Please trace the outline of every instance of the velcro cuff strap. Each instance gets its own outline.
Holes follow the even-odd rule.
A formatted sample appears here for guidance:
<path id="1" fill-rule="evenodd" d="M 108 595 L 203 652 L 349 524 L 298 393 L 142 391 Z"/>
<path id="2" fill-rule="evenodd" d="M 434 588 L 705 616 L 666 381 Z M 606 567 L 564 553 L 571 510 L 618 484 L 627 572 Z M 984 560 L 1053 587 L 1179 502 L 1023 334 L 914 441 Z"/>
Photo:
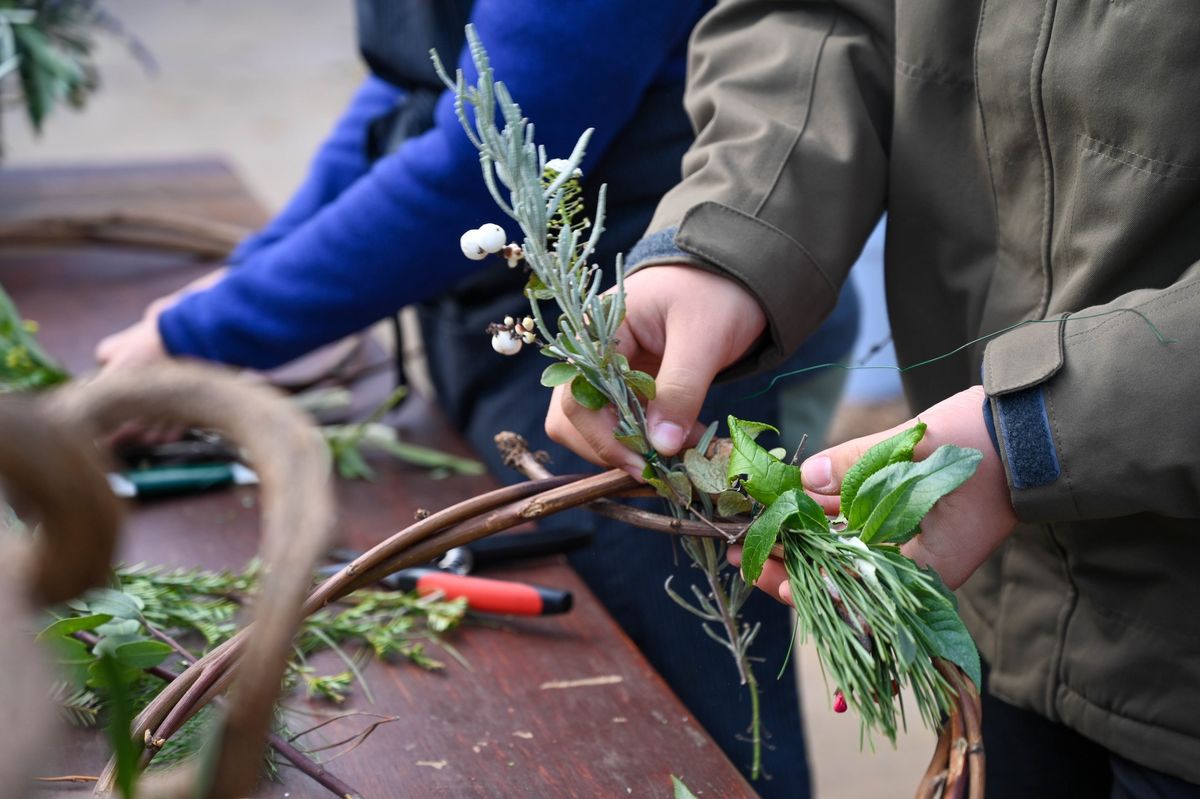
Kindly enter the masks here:
<path id="1" fill-rule="evenodd" d="M 1049 485 L 1058 479 L 1061 470 L 1046 407 L 1043 388 L 1039 385 L 991 398 L 998 427 L 998 439 L 1003 448 L 1012 487 L 1019 490 Z"/>

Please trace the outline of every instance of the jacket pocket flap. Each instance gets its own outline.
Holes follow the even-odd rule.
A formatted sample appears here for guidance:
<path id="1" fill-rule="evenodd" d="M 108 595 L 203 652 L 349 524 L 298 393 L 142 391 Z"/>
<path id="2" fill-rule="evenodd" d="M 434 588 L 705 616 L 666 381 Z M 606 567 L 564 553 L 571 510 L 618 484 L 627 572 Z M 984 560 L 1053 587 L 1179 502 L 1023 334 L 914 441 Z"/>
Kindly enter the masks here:
<path id="1" fill-rule="evenodd" d="M 984 389 L 989 396 L 998 396 L 1021 390 L 1044 382 L 1057 373 L 1064 364 L 1063 332 L 1065 317 L 1057 320 L 1034 321 L 1016 328 L 992 340 L 985 349 L 984 364 Z"/>

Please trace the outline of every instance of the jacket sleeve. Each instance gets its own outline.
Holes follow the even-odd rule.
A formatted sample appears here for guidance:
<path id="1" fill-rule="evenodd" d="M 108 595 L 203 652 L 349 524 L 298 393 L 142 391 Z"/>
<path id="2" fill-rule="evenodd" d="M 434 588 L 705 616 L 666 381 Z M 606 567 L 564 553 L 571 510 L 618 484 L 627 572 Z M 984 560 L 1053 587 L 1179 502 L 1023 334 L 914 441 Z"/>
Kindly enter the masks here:
<path id="1" fill-rule="evenodd" d="M 379 79 L 369 76 L 356 93 L 345 111 L 312 160 L 305 179 L 281 212 L 262 229 L 244 240 L 228 258 L 232 265 L 242 264 L 255 253 L 277 242 L 308 220 L 367 172 L 370 166 L 366 154 L 366 138 L 369 122 L 390 109 L 402 98 L 401 90 Z"/>
<path id="2" fill-rule="evenodd" d="M 883 211 L 892 102 L 894 19 L 892 3 L 885 0 L 845 0 L 841 2 L 782 2 L 762 0 L 724 0 L 702 20 L 692 36 L 686 101 L 698 138 L 685 157 L 683 181 L 663 198 L 649 229 L 648 239 L 673 234 L 673 244 L 693 262 L 739 280 L 762 304 L 768 320 L 768 341 L 737 369 L 773 367 L 802 343 L 834 308 L 842 282 Z M 642 259 L 641 266 L 665 262 L 673 256 Z"/>
<path id="3" fill-rule="evenodd" d="M 1200 461 L 1196 448 L 1200 427 L 1194 410 L 1197 400 L 1196 352 L 1200 350 L 1200 263 L 1196 263 L 1168 288 L 1131 291 L 1104 305 L 1080 309 L 1055 321 L 1027 324 L 992 340 L 984 351 L 983 380 L 1017 517 L 1032 522 L 1109 518 L 1148 512 L 1171 517 L 1200 518 Z"/>
<path id="4" fill-rule="evenodd" d="M 463 230 L 500 219 L 512 238 L 517 231 L 493 204 L 480 176 L 478 155 L 458 125 L 450 93 L 444 93 L 436 107 L 434 127 L 375 164 L 370 170 L 282 240 L 260 252 L 211 289 L 188 296 L 159 317 L 159 328 L 168 352 L 258 368 L 272 367 L 367 326 L 405 305 L 435 296 L 480 268 L 498 268 L 495 263 L 468 261 L 457 244 Z M 551 0 L 478 0 L 471 15 L 496 72 L 536 126 L 538 138 L 550 157 L 567 155 L 584 128 L 596 128 L 583 169 L 587 171 L 634 113 L 646 90 L 699 14 L 702 0 L 579 0 L 565 5 Z M 465 53 L 458 60 L 469 82 L 476 75 Z"/>

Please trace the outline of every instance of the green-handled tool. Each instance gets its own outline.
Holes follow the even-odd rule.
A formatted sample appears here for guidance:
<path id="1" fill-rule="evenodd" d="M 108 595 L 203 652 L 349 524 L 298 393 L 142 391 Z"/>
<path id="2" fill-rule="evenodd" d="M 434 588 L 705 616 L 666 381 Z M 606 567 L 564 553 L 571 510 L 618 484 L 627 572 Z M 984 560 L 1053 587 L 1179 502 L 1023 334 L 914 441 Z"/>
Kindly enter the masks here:
<path id="1" fill-rule="evenodd" d="M 142 498 L 175 494 L 199 492 L 226 485 L 246 485 L 258 483 L 258 476 L 253 470 L 238 462 L 175 465 L 144 468 L 108 474 L 109 485 L 117 496 Z"/>

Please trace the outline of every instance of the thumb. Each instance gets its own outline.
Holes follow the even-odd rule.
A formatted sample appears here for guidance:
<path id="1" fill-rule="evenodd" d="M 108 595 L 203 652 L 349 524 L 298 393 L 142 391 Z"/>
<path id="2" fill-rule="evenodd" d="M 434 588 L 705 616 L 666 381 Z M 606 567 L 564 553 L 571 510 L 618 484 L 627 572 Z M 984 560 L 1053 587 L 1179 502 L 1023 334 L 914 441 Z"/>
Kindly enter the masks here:
<path id="1" fill-rule="evenodd" d="M 842 480 L 847 471 L 873 446 L 911 427 L 913 422 L 909 421 L 885 431 L 854 439 L 824 450 L 809 457 L 801 465 L 803 487 L 813 494 L 835 496 L 840 492 Z"/>
<path id="2" fill-rule="evenodd" d="M 663 455 L 674 455 L 683 447 L 697 419 L 706 395 L 714 377 L 722 366 L 720 349 L 711 339 L 711 330 L 701 321 L 680 320 L 668 323 L 661 365 L 656 376 L 656 398 L 648 405 L 647 418 L 651 446 Z"/>

